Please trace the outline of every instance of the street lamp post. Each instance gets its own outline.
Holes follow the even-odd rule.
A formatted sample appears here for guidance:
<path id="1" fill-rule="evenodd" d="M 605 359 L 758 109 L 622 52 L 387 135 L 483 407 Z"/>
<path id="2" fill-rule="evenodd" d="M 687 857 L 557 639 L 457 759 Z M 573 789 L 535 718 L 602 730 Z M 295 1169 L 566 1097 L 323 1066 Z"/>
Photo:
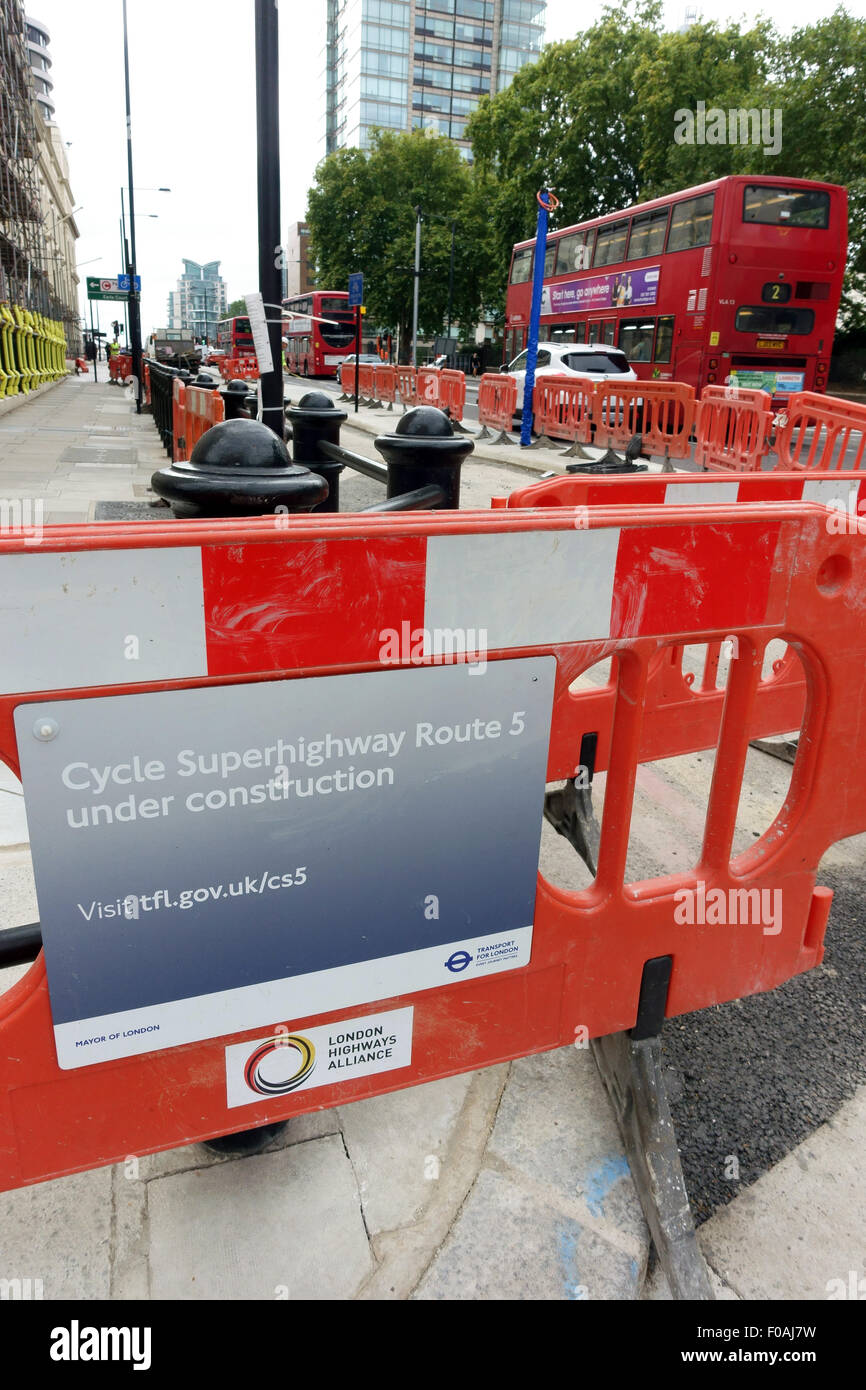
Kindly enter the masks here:
<path id="1" fill-rule="evenodd" d="M 127 271 L 129 277 L 128 312 L 132 361 L 132 372 L 136 380 L 136 411 L 140 415 L 142 400 L 142 359 L 139 299 L 135 290 L 136 256 L 132 141 L 128 41 L 127 0 L 122 2 L 127 144 L 128 179 L 131 248 L 132 252 Z"/>
<path id="2" fill-rule="evenodd" d="M 284 409 L 280 319 L 268 314 L 270 307 L 281 304 L 282 281 L 279 266 L 280 222 L 279 93 L 278 11 L 275 0 L 255 0 L 255 32 L 259 289 L 262 297 L 273 366 L 272 371 L 260 373 L 262 421 L 282 439 L 284 435 Z"/>

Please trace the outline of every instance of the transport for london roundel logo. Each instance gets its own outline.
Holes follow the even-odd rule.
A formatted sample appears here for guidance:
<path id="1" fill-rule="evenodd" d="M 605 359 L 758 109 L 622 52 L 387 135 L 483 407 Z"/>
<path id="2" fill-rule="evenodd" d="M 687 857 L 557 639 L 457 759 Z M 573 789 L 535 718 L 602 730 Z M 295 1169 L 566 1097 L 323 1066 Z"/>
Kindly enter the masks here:
<path id="1" fill-rule="evenodd" d="M 245 1080 L 250 1089 L 264 1096 L 285 1095 L 299 1087 L 311 1074 L 315 1066 L 315 1047 L 309 1039 L 301 1035 L 286 1035 L 268 1039 L 257 1046 L 245 1063 L 244 1072 Z"/>

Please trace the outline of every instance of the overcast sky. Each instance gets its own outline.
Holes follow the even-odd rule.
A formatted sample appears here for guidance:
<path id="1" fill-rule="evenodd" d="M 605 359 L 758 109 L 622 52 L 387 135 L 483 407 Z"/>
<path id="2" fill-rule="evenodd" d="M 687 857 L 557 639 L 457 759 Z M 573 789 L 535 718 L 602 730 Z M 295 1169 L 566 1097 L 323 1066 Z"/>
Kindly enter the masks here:
<path id="1" fill-rule="evenodd" d="M 138 263 L 142 279 L 142 333 L 165 324 L 168 294 L 182 271 L 182 258 L 221 261 L 230 300 L 257 287 L 254 26 L 254 0 L 128 0 Z M 117 275 L 120 265 L 120 187 L 127 182 L 121 0 L 34 0 L 29 9 L 50 28 L 56 117 L 66 142 L 81 238 L 77 244 L 82 286 L 82 312 L 86 312 L 83 285 L 86 274 Z M 324 93 L 323 60 L 325 0 L 281 0 L 281 171 L 283 228 L 304 216 L 307 195 L 322 148 Z M 836 0 L 755 0 L 754 4 L 724 0 L 692 0 L 700 17 L 721 21 L 764 13 L 786 29 L 832 14 Z M 547 40 L 567 39 L 593 22 L 602 5 L 574 0 L 547 0 Z M 683 23 L 689 0 L 666 0 L 666 21 L 672 29 Z M 846 0 L 847 11 L 866 18 L 866 0 Z M 98 305 L 103 326 L 113 317 L 113 304 Z M 145 191 L 166 185 L 172 193 Z"/>

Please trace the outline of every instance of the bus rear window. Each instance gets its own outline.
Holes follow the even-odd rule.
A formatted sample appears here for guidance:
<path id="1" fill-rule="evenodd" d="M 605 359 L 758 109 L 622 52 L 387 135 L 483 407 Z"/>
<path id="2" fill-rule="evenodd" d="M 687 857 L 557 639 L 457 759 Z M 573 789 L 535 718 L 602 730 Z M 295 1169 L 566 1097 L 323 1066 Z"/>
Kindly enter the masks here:
<path id="1" fill-rule="evenodd" d="M 320 311 L 322 315 L 329 315 L 341 312 L 348 312 L 347 297 L 323 296 L 320 301 Z"/>
<path id="2" fill-rule="evenodd" d="M 810 189 L 787 189 L 769 186 L 752 185 L 746 187 L 744 194 L 743 215 L 744 222 L 753 223 L 826 229 L 829 224 L 830 196 L 826 191 Z"/>
<path id="3" fill-rule="evenodd" d="M 806 335 L 813 331 L 815 315 L 811 309 L 793 308 L 762 305 L 758 306 L 742 306 L 737 310 L 735 322 L 736 331 L 756 334 L 777 335 Z"/>
<path id="4" fill-rule="evenodd" d="M 524 283 L 530 279 L 533 253 L 532 248 L 526 247 L 515 251 L 511 271 L 511 284 Z"/>

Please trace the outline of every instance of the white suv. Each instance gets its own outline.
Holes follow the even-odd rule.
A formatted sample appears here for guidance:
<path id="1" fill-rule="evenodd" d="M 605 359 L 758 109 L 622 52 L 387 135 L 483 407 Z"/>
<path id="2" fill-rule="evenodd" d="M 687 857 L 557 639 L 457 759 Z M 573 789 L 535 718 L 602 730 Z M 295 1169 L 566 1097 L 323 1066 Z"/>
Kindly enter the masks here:
<path id="1" fill-rule="evenodd" d="M 588 376 L 596 380 L 614 379 L 636 380 L 637 376 L 621 349 L 602 343 L 575 344 L 543 342 L 538 345 L 536 367 L 536 377 L 555 374 L 560 375 Z M 527 354 L 524 349 L 505 370 L 516 380 L 518 388 L 515 419 L 521 419 Z"/>

